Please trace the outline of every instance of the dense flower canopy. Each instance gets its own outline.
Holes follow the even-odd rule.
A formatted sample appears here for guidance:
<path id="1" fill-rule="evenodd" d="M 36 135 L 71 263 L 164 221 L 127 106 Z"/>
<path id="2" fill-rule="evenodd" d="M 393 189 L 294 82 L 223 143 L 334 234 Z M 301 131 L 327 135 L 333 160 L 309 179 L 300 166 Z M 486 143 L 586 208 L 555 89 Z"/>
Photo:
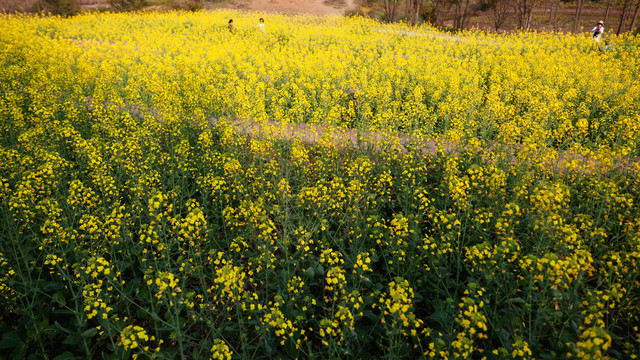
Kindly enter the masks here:
<path id="1" fill-rule="evenodd" d="M 88 358 L 367 358 L 634 358 L 640 355 L 640 176 L 640 39 L 622 35 L 599 47 L 585 36 L 527 33 L 498 36 L 479 32 L 443 33 L 432 28 L 382 24 L 359 18 L 325 18 L 230 11 L 86 15 L 71 18 L 0 16 L 0 346 L 19 358 L 36 354 Z M 262 16 L 268 21 L 264 33 L 255 25 Z M 226 26 L 234 18 L 234 33 Z"/>

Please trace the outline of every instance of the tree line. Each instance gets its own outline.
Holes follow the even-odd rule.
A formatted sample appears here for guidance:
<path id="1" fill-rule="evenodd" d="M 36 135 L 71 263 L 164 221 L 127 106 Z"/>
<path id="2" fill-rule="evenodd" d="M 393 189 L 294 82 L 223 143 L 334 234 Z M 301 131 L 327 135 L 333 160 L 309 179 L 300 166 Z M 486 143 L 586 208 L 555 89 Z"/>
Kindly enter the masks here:
<path id="1" fill-rule="evenodd" d="M 428 21 L 442 27 L 446 21 L 452 21 L 452 27 L 458 30 L 467 27 L 471 11 L 480 11 L 486 14 L 490 14 L 494 29 L 498 30 L 504 26 L 510 16 L 519 30 L 529 30 L 534 24 L 534 12 L 548 17 L 545 22 L 549 24 L 557 24 L 560 17 L 560 10 L 571 10 L 573 21 L 569 28 L 576 33 L 583 18 L 586 0 L 369 0 L 366 5 L 373 6 L 380 6 L 384 11 L 384 19 L 389 22 L 398 21 L 403 15 L 407 22 L 415 25 L 423 21 Z M 600 19 L 607 23 L 614 11 L 619 16 L 614 24 L 607 26 L 618 34 L 636 29 L 637 21 L 640 11 L 640 0 L 595 0 L 589 2 L 589 8 L 599 10 Z"/>
<path id="2" fill-rule="evenodd" d="M 100 1 L 80 0 L 0 0 L 0 12 L 11 13 L 11 12 L 34 13 L 47 13 L 55 15 L 72 16 L 78 14 L 81 10 L 81 5 L 90 5 L 94 3 L 107 4 L 110 11 L 134 11 L 139 10 L 152 3 L 148 0 L 104 0 Z M 167 0 L 162 3 L 176 9 L 193 10 L 201 8 L 202 4 L 205 0 Z"/>

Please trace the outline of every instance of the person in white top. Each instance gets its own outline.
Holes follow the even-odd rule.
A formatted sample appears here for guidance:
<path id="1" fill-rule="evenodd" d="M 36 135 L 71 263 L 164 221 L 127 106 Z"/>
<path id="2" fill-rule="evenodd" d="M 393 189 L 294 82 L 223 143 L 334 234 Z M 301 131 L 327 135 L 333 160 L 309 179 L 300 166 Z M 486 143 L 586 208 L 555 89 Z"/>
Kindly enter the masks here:
<path id="1" fill-rule="evenodd" d="M 592 40 L 597 43 L 599 43 L 603 32 L 604 32 L 604 25 L 603 21 L 599 21 L 596 26 L 592 29 Z"/>
<path id="2" fill-rule="evenodd" d="M 259 24 L 257 25 L 259 29 L 261 32 L 265 32 L 265 28 L 264 19 L 262 18 L 259 19 Z"/>

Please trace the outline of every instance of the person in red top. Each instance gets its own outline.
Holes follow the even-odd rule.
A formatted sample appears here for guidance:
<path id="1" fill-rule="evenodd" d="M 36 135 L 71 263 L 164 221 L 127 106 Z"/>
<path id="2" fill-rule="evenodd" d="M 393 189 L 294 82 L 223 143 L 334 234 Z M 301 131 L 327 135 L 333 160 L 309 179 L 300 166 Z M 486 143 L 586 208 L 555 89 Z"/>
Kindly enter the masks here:
<path id="1" fill-rule="evenodd" d="M 604 32 L 604 25 L 603 21 L 599 21 L 596 26 L 592 29 L 592 40 L 597 43 L 599 43 L 603 32 Z"/>

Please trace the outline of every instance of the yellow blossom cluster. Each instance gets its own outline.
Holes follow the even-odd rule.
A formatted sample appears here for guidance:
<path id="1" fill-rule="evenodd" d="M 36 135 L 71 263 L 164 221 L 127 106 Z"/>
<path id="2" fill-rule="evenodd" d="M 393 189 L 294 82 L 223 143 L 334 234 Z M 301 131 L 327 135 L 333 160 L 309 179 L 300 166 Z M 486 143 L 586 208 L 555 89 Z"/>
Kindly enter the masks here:
<path id="1" fill-rule="evenodd" d="M 176 296 L 183 291 L 178 285 L 180 281 L 173 273 L 165 271 L 158 271 L 154 273 L 152 269 L 149 269 L 145 275 L 146 284 L 151 287 L 152 287 L 157 291 L 154 295 L 159 301 L 165 296 L 165 292 L 170 299 Z M 172 303 L 172 300 L 169 301 Z"/>
<path id="2" fill-rule="evenodd" d="M 220 339 L 215 339 L 213 347 L 211 349 L 212 354 L 211 356 L 211 360 L 231 360 L 233 354 L 232 352 L 224 341 Z"/>
<path id="3" fill-rule="evenodd" d="M 84 286 L 82 293 L 84 298 L 84 311 L 88 319 L 96 317 L 106 320 L 111 312 L 113 311 L 113 307 L 108 304 L 103 297 L 109 292 L 103 291 L 103 283 L 100 279 L 97 283 L 88 284 Z"/>
<path id="4" fill-rule="evenodd" d="M 145 351 L 148 350 L 148 346 L 145 346 L 146 342 L 155 340 L 155 336 L 149 336 L 144 328 L 136 325 L 127 325 L 120 333 L 120 342 L 125 349 L 126 350 L 139 348 L 143 348 Z"/>
<path id="5" fill-rule="evenodd" d="M 391 317 L 391 327 L 402 327 L 411 331 L 413 336 L 415 333 L 415 328 L 419 328 L 421 321 L 414 316 L 413 309 L 413 304 L 414 292 L 407 280 L 400 278 L 396 278 L 395 281 L 389 282 L 389 293 L 387 297 L 381 299 L 380 302 L 384 304 L 384 314 Z"/>
<path id="6" fill-rule="evenodd" d="M 10 267 L 8 261 L 0 251 L 0 275 L 0 292 L 3 302 L 7 304 L 7 307 L 11 308 L 10 303 L 15 300 L 15 291 L 11 289 L 12 288 L 7 285 L 7 281 L 16 274 L 14 270 Z"/>
<path id="7" fill-rule="evenodd" d="M 231 303 L 239 301 L 244 290 L 246 273 L 244 271 L 242 267 L 234 266 L 231 262 L 224 259 L 220 259 L 215 261 L 216 268 L 215 272 L 214 285 L 208 291 L 215 302 L 226 303 Z"/>

